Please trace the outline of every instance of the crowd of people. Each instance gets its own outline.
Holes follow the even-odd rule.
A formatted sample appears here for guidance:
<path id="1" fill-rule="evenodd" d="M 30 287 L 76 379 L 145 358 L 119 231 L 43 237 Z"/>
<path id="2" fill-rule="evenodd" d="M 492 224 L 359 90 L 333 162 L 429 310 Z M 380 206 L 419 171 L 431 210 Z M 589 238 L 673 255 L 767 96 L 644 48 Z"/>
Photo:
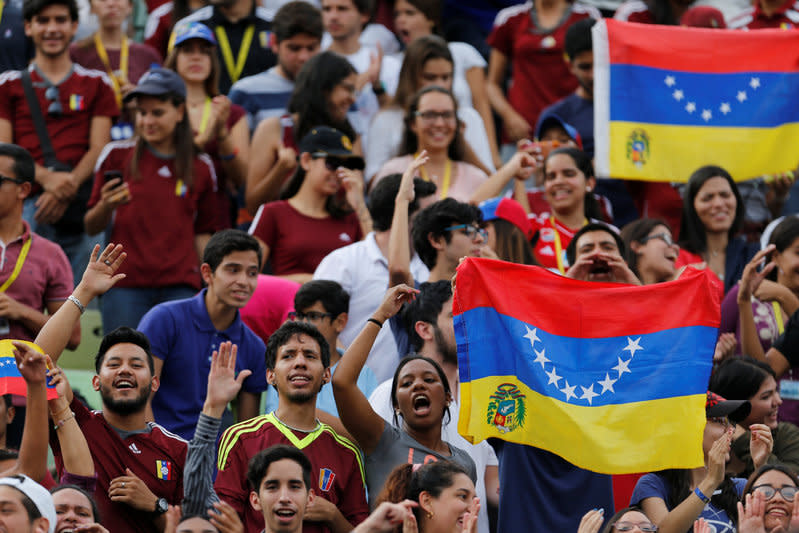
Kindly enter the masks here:
<path id="1" fill-rule="evenodd" d="M 0 401 L 0 526 L 11 532 L 407 532 L 626 531 L 775 533 L 799 532 L 799 308 L 799 194 L 791 169 L 778 176 L 732 176 L 722 161 L 695 170 L 682 184 L 626 181 L 594 172 L 594 60 L 592 28 L 603 16 L 636 23 L 690 26 L 730 32 L 799 28 L 799 3 L 794 0 L 530 0 L 525 3 L 433 0 L 147 0 L 143 40 L 132 25 L 135 0 L 90 0 L 90 20 L 74 0 L 0 1 L 0 339 L 14 339 L 0 365 L 16 365 L 28 392 Z M 473 444 L 458 433 L 460 385 L 453 307 L 456 269 L 465 256 L 529 265 L 584 282 L 648 285 L 676 280 L 686 268 L 707 270 L 719 293 L 721 320 L 707 396 L 703 467 L 615 477 L 582 470 L 547 451 L 500 440 Z M 101 406 L 89 406 L 58 365 L 59 355 L 81 343 L 80 317 L 90 305 L 100 310 L 103 336 L 94 363 Z M 48 444 L 56 467 L 47 471 Z"/>

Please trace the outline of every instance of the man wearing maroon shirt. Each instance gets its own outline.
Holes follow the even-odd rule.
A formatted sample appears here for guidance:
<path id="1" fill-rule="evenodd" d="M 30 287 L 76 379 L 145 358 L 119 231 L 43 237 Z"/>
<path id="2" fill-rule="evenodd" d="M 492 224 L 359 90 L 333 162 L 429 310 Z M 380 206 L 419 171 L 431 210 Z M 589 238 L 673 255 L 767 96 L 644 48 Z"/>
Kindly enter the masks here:
<path id="1" fill-rule="evenodd" d="M 752 6 L 730 19 L 728 26 L 733 29 L 759 29 L 770 28 L 793 29 L 799 28 L 799 0 L 756 0 Z"/>
<path id="2" fill-rule="evenodd" d="M 41 190 L 27 201 L 25 217 L 34 231 L 60 244 L 72 263 L 73 273 L 80 273 L 91 250 L 91 245 L 83 230 L 82 220 L 91 187 L 91 176 L 97 158 L 103 146 L 110 141 L 111 121 L 119 112 L 110 81 L 104 73 L 86 69 L 72 62 L 69 55 L 69 45 L 78 27 L 78 11 L 74 0 L 28 0 L 24 4 L 25 33 L 32 39 L 35 49 L 34 59 L 28 69 L 58 165 L 44 161 L 43 151 L 24 92 L 20 71 L 9 71 L 0 75 L 0 142 L 15 143 L 30 151 L 37 163 L 35 179 Z"/>
<path id="3" fill-rule="evenodd" d="M 278 407 L 274 412 L 248 420 L 230 427 L 222 436 L 219 446 L 218 462 L 219 472 L 214 486 L 219 497 L 234 507 L 245 523 L 245 530 L 251 532 L 261 531 L 264 527 L 264 515 L 250 505 L 251 488 L 246 477 L 248 463 L 259 451 L 276 444 L 290 444 L 302 450 L 311 462 L 314 498 L 306 511 L 303 526 L 304 533 L 328 532 L 339 533 L 349 532 L 369 514 L 365 496 L 363 465 L 359 450 L 353 443 L 337 434 L 332 428 L 316 419 L 316 398 L 323 384 L 330 380 L 329 361 L 329 348 L 326 340 L 313 325 L 302 322 L 287 322 L 270 337 L 266 352 L 267 380 L 278 392 Z"/>

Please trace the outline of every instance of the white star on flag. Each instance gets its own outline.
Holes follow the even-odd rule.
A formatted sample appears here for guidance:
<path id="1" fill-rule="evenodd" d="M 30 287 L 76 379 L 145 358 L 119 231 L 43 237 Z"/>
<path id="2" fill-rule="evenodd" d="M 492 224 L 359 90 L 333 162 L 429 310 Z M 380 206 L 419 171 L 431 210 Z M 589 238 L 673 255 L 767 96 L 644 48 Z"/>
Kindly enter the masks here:
<path id="1" fill-rule="evenodd" d="M 679 101 L 683 99 L 684 95 L 683 91 L 679 89 L 676 89 L 672 94 L 675 100 Z"/>
<path id="2" fill-rule="evenodd" d="M 545 372 L 549 378 L 548 385 L 554 384 L 557 388 L 558 382 L 563 378 L 556 374 L 556 369 L 554 366 L 551 372 Z"/>
<path id="3" fill-rule="evenodd" d="M 607 372 L 604 380 L 598 382 L 602 387 L 603 389 L 601 393 L 602 394 L 608 391 L 615 393 L 613 386 L 617 379 L 610 379 Z"/>
<path id="4" fill-rule="evenodd" d="M 670 75 L 665 77 L 664 83 L 669 87 L 671 87 L 675 85 L 676 81 L 675 82 L 675 77 Z"/>
<path id="5" fill-rule="evenodd" d="M 582 391 L 582 395 L 579 399 L 587 400 L 590 406 L 592 403 L 592 399 L 600 394 L 598 394 L 593 391 L 593 383 L 587 388 L 581 386 Z"/>
<path id="6" fill-rule="evenodd" d="M 752 78 L 749 84 L 752 89 L 756 89 L 760 87 L 760 79 L 756 77 Z"/>
<path id="7" fill-rule="evenodd" d="M 566 396 L 566 401 L 568 402 L 570 398 L 577 398 L 576 394 L 574 392 L 576 388 L 576 386 L 570 386 L 567 380 L 565 382 L 565 387 L 560 391 L 563 392 Z"/>
<path id="8" fill-rule="evenodd" d="M 545 370 L 545 363 L 550 362 L 551 362 L 545 355 L 545 349 L 538 351 L 534 349 L 535 353 L 536 353 L 536 357 L 534 361 L 536 363 L 540 363 L 543 370 L 544 368 Z"/>
<path id="9" fill-rule="evenodd" d="M 632 359 L 637 351 L 644 349 L 640 345 L 641 337 L 636 338 L 638 339 L 633 340 L 629 337 L 627 337 L 628 344 L 622 351 L 629 351 Z"/>
<path id="10" fill-rule="evenodd" d="M 729 103 L 725 102 L 723 102 L 720 107 L 720 112 L 721 112 L 725 115 L 731 111 L 731 108 Z"/>
<path id="11" fill-rule="evenodd" d="M 628 367 L 631 360 L 625 361 L 619 357 L 618 360 L 618 364 L 612 368 L 618 372 L 618 377 L 620 378 L 624 372 L 631 373 Z"/>
<path id="12" fill-rule="evenodd" d="M 747 95 L 745 91 L 738 91 L 737 96 L 737 100 L 742 103 L 747 99 Z"/>
<path id="13" fill-rule="evenodd" d="M 531 330 L 528 326 L 525 325 L 527 332 L 525 336 L 523 337 L 529 339 L 532 347 L 534 348 L 535 344 L 536 341 L 540 341 L 540 339 L 537 335 L 537 328 Z"/>
<path id="14" fill-rule="evenodd" d="M 712 114 L 710 110 L 704 109 L 706 110 L 703 110 L 701 115 L 704 121 L 705 120 L 707 122 L 712 119 Z"/>
<path id="15" fill-rule="evenodd" d="M 694 102 L 688 102 L 686 106 L 685 105 L 685 109 L 688 113 L 692 113 L 696 110 L 696 106 Z"/>

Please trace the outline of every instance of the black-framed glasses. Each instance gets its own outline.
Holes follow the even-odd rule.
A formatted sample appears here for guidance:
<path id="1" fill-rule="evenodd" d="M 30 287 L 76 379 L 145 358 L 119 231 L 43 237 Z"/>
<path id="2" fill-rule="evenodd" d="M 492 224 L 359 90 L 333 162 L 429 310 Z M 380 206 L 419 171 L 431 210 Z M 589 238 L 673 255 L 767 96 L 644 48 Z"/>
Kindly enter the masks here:
<path id="1" fill-rule="evenodd" d="M 654 532 L 658 532 L 658 526 L 648 522 L 641 522 L 637 523 L 627 521 L 623 521 L 614 523 L 614 530 L 622 532 L 632 531 L 636 526 L 643 532 L 647 533 Z"/>
<path id="2" fill-rule="evenodd" d="M 799 490 L 799 487 L 787 485 L 784 485 L 778 489 L 771 485 L 765 484 L 753 487 L 753 490 L 760 492 L 765 496 L 766 501 L 771 500 L 778 491 L 785 501 L 793 503 L 794 497 Z"/>
<path id="3" fill-rule="evenodd" d="M 60 91 L 58 86 L 48 86 L 45 92 L 45 97 L 50 103 L 47 110 L 47 113 L 53 115 L 58 115 L 62 114 L 63 110 L 60 100 Z"/>
<path id="4" fill-rule="evenodd" d="M 644 244 L 649 241 L 653 239 L 657 239 L 661 240 L 669 246 L 674 246 L 678 245 L 674 241 L 672 236 L 668 233 L 662 232 L 664 233 L 659 233 L 647 236 L 640 240 L 641 244 Z"/>
<path id="5" fill-rule="evenodd" d="M 460 224 L 445 228 L 444 231 L 451 231 L 462 230 L 465 235 L 474 241 L 478 235 L 484 240 L 487 240 L 487 234 L 486 230 L 475 225 L 471 224 Z"/>
<path id="6" fill-rule="evenodd" d="M 335 316 L 331 313 L 326 313 L 315 311 L 300 312 L 292 311 L 288 313 L 289 319 L 293 321 L 316 321 L 328 317 L 332 320 Z"/>
<path id="7" fill-rule="evenodd" d="M 315 152 L 311 154 L 313 159 L 319 159 L 324 158 L 326 168 L 330 171 L 334 171 L 341 167 L 351 170 L 364 170 L 364 164 L 362 159 L 358 157 L 341 157 L 330 155 L 324 152 Z"/>
<path id="8" fill-rule="evenodd" d="M 421 118 L 423 121 L 431 123 L 435 122 L 436 120 L 440 118 L 446 122 L 452 122 L 455 120 L 456 116 L 455 112 L 451 110 L 443 111 L 437 111 L 430 110 L 426 111 L 415 111 L 414 116 Z"/>
<path id="9" fill-rule="evenodd" d="M 25 183 L 25 180 L 17 178 L 14 178 L 0 174 L 0 184 L 1 186 L 3 182 L 7 181 L 12 182 L 19 185 Z"/>

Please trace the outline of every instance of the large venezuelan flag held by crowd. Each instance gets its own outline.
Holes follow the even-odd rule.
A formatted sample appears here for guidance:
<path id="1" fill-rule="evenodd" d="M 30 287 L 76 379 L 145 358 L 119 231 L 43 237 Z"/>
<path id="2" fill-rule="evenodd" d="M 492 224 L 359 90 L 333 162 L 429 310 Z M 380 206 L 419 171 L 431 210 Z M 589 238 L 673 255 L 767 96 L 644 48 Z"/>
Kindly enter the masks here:
<path id="1" fill-rule="evenodd" d="M 638 180 L 685 182 L 694 170 L 705 165 L 718 165 L 727 169 L 737 181 L 767 174 L 781 173 L 797 167 L 799 148 L 799 107 L 796 103 L 799 92 L 799 32 L 776 30 L 738 31 L 638 24 L 606 19 L 598 22 L 593 29 L 596 161 L 597 175 Z"/>
<path id="2" fill-rule="evenodd" d="M 702 436 L 705 423 L 704 407 L 720 315 L 718 293 L 707 272 L 688 269 L 678 280 L 644 287 L 572 280 L 543 269 L 484 259 L 467 259 L 458 269 L 453 307 L 461 386 L 459 432 L 474 443 L 492 437 L 549 450 L 581 468 L 608 474 L 645 472 L 669 468 L 691 468 L 703 465 Z"/>

